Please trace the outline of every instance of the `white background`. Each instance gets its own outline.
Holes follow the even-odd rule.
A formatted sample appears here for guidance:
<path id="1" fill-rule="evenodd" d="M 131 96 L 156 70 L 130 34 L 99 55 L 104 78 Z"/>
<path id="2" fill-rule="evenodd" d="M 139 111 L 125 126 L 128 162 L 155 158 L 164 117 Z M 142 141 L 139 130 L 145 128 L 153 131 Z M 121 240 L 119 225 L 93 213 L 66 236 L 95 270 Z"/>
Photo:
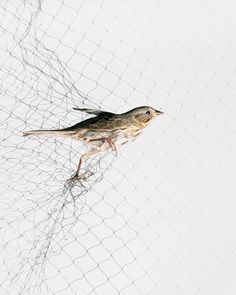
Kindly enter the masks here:
<path id="1" fill-rule="evenodd" d="M 2 3 L 1 71 L 2 153 L 3 163 L 0 168 L 2 181 L 1 217 L 2 227 L 1 281 L 3 290 L 13 294 L 20 290 L 21 279 L 12 287 L 6 274 L 9 269 L 18 273 L 23 250 L 31 258 L 36 254 L 26 251 L 28 244 L 32 246 L 35 240 L 42 242 L 45 237 L 37 225 L 37 218 L 44 214 L 62 189 L 64 182 L 75 169 L 82 151 L 80 143 L 75 143 L 68 139 L 24 139 L 21 132 L 28 129 L 65 127 L 82 119 L 81 115 L 72 111 L 72 107 L 83 105 L 80 97 L 52 80 L 60 75 L 51 69 L 48 62 L 52 57 L 45 48 L 36 46 L 36 40 L 52 51 L 65 66 L 76 88 L 88 97 L 84 105 L 120 113 L 141 105 L 150 105 L 166 113 L 153 122 L 134 143 L 123 148 L 100 182 L 91 185 L 90 191 L 86 194 L 86 204 L 74 227 L 57 239 L 53 248 L 54 253 L 48 260 L 42 290 L 34 290 L 35 294 L 130 294 L 174 294 L 219 294 L 230 295 L 236 293 L 236 201 L 235 171 L 236 157 L 236 116 L 236 74 L 235 1 L 174 1 L 42 1 L 41 8 L 25 37 L 24 33 L 36 7 L 35 3 Z M 32 217 L 24 217 L 25 207 L 33 211 Z M 24 55 L 18 48 L 26 47 L 31 54 Z M 32 294 L 31 289 L 24 288 L 25 294 Z M 44 209 L 40 212 L 38 208 L 41 201 Z M 60 233 L 65 228 L 63 224 L 58 227 Z M 38 66 L 32 69 L 28 63 Z M 31 277 L 29 285 L 35 285 Z M 111 161 L 109 156 L 102 161 Z"/>

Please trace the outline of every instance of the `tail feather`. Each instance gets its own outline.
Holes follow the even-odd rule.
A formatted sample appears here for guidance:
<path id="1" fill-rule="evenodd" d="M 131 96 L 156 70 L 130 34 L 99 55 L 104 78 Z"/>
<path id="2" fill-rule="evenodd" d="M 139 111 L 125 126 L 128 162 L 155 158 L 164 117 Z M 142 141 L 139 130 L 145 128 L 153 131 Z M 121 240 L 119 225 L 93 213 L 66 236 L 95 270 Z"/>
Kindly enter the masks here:
<path id="1" fill-rule="evenodd" d="M 33 130 L 29 131 L 23 132 L 23 136 L 41 136 L 39 135 L 48 136 L 69 136 L 68 131 L 67 132 L 64 130 Z"/>

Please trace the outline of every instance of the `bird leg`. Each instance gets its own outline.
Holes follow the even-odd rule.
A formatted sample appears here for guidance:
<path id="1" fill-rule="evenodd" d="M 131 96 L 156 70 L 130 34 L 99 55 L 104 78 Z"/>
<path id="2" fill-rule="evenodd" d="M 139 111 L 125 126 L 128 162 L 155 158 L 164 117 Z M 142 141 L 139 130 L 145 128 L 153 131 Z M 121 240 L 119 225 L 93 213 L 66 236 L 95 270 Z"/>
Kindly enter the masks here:
<path id="1" fill-rule="evenodd" d="M 90 157 L 91 156 L 96 154 L 100 152 L 101 151 L 97 149 L 99 148 L 93 148 L 88 151 L 88 152 L 81 156 L 75 175 L 74 174 L 73 178 L 78 178 L 80 169 L 83 161 L 84 161 Z"/>
<path id="2" fill-rule="evenodd" d="M 107 142 L 111 149 L 117 153 L 117 149 L 115 144 L 113 140 L 111 138 L 107 138 L 104 137 L 96 139 L 92 139 L 88 142 L 97 141 L 103 141 Z"/>
<path id="3" fill-rule="evenodd" d="M 77 177 L 81 167 L 82 163 L 83 156 L 82 155 L 79 161 L 79 162 L 75 175 Z"/>
<path id="4" fill-rule="evenodd" d="M 97 154 L 97 153 L 101 152 L 101 149 L 104 142 L 107 142 L 110 148 L 117 153 L 117 150 L 115 144 L 112 140 L 113 139 L 107 138 L 100 138 L 96 139 L 93 139 L 88 142 L 96 141 L 100 142 L 101 141 L 103 142 L 98 146 L 89 150 L 88 152 L 81 156 L 75 175 L 70 179 L 73 179 L 80 178 L 79 175 L 79 173 L 81 168 L 82 162 L 83 162 L 93 155 Z"/>
<path id="5" fill-rule="evenodd" d="M 115 144 L 113 140 L 109 138 L 106 138 L 106 140 L 109 145 L 114 152 L 116 152 L 117 155 L 117 149 Z"/>

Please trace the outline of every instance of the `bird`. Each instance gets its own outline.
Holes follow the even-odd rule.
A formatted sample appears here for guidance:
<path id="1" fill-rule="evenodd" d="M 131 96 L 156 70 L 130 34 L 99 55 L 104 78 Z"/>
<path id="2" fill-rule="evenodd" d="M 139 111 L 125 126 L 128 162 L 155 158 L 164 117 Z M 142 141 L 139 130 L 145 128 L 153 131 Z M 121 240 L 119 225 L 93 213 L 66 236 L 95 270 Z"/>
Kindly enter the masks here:
<path id="1" fill-rule="evenodd" d="M 117 153 L 117 145 L 123 145 L 135 140 L 145 127 L 147 127 L 154 118 L 164 113 L 149 106 L 140 106 L 126 112 L 118 114 L 100 110 L 74 107 L 74 110 L 86 113 L 93 116 L 74 125 L 63 129 L 38 130 L 34 130 L 23 132 L 23 136 L 50 136 L 69 137 L 73 139 L 81 141 L 89 145 L 90 149 L 84 154 L 80 158 L 76 172 L 72 179 L 79 178 L 80 174 L 80 170 L 83 162 L 89 158 L 109 149 Z"/>

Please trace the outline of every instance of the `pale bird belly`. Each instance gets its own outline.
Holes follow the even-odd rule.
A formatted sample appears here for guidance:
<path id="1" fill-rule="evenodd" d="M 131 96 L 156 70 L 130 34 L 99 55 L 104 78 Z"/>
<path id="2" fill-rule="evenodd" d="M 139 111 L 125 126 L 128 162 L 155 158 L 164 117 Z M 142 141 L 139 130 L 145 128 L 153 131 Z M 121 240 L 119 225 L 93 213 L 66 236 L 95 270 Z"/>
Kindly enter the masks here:
<path id="1" fill-rule="evenodd" d="M 98 146 L 99 146 L 103 143 L 103 139 L 109 138 L 110 139 L 117 145 L 122 145 L 131 142 L 136 139 L 137 136 L 141 133 L 141 129 L 136 127 L 132 128 L 130 128 L 111 130 L 81 130 L 77 133 L 72 136 L 73 138 L 74 139 L 82 141 L 91 145 Z"/>
<path id="2" fill-rule="evenodd" d="M 103 139 L 110 138 L 112 138 L 112 132 L 108 130 L 87 130 L 85 131 L 77 137 L 77 139 L 89 144 L 97 146 L 100 146 L 102 142 L 103 144 Z"/>
<path id="3" fill-rule="evenodd" d="M 131 129 L 129 129 L 124 132 L 117 131 L 116 133 L 116 137 L 115 141 L 117 145 L 122 145 L 131 142 L 136 139 L 137 136 L 141 133 L 141 129 L 135 128 Z"/>

